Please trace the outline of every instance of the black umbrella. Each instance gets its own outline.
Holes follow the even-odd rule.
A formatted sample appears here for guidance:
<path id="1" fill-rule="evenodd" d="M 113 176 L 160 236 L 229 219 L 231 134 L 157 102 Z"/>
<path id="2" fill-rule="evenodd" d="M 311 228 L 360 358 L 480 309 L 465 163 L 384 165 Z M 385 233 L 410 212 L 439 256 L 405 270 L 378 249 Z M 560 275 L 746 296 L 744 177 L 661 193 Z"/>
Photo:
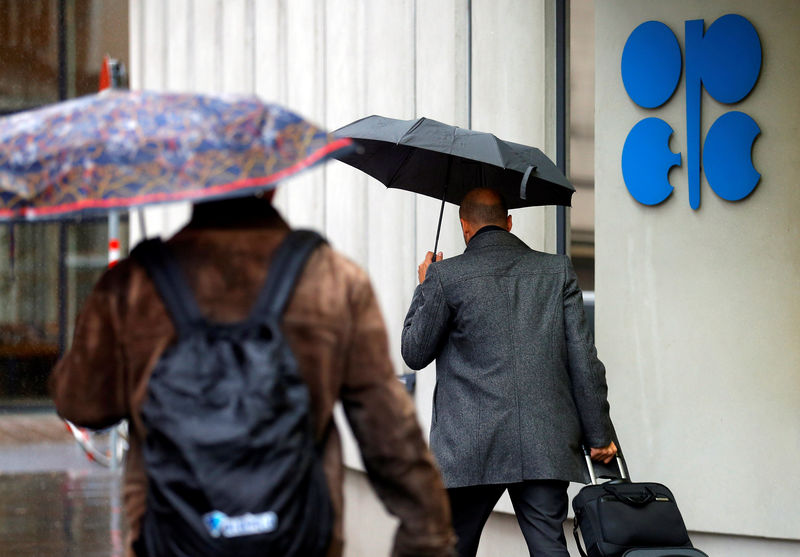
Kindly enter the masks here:
<path id="1" fill-rule="evenodd" d="M 551 205 L 570 206 L 574 188 L 550 159 L 536 148 L 502 140 L 490 133 L 478 132 L 449 125 L 430 119 L 400 120 L 374 115 L 356 121 L 333 132 L 335 136 L 355 139 L 359 147 L 356 151 L 334 157 L 372 176 L 387 186 L 422 194 L 442 200 L 434 254 L 437 248 L 443 210 L 445 201 L 459 204 L 467 192 L 476 187 L 489 187 L 498 191 L 504 196 L 509 209 L 532 206 Z"/>

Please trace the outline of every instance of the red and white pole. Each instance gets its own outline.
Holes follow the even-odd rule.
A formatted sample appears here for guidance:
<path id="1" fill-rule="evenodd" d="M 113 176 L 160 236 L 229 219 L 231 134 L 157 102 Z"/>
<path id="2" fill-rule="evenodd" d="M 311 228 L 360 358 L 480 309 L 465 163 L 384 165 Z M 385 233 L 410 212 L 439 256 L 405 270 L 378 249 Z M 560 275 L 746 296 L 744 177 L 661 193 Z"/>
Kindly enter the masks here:
<path id="1" fill-rule="evenodd" d="M 119 231 L 120 217 L 119 212 L 112 210 L 108 216 L 108 267 L 110 268 L 116 265 L 120 258 L 120 248 Z M 112 62 L 109 55 L 105 55 L 103 59 L 100 75 L 99 90 L 101 91 L 112 88 L 118 85 L 113 78 L 111 68 Z M 111 429 L 110 438 L 109 465 L 112 471 L 116 471 L 118 465 L 116 448 L 119 441 L 117 427 L 115 426 Z"/>
<path id="2" fill-rule="evenodd" d="M 119 225 L 119 213 L 114 212 L 109 215 L 109 233 L 108 256 L 108 267 L 111 268 L 119 261 L 120 257 Z"/>

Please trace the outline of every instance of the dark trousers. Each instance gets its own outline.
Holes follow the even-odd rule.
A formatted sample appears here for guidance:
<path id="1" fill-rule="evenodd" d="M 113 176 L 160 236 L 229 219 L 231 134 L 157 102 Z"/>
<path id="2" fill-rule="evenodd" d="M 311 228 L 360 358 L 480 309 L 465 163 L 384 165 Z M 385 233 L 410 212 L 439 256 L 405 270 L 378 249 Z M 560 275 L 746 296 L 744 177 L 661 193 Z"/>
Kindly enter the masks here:
<path id="1" fill-rule="evenodd" d="M 563 523 L 566 518 L 568 506 L 567 489 L 569 484 L 565 481 L 545 480 L 533 480 L 512 484 L 472 486 L 448 489 L 455 532 L 458 537 L 457 552 L 459 557 L 475 557 L 482 530 L 495 505 L 503 493 L 507 489 L 531 557 L 569 557 L 563 530 Z"/>

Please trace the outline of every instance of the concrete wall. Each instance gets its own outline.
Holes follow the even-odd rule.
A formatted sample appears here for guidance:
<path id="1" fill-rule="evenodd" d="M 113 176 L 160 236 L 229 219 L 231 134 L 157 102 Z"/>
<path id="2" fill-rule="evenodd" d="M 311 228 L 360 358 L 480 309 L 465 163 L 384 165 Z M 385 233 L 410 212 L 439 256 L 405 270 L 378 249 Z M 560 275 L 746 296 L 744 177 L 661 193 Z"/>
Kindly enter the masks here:
<path id="1" fill-rule="evenodd" d="M 389 554 L 391 540 L 387 535 L 397 522 L 388 515 L 372 493 L 364 475 L 354 471 L 348 471 L 345 483 L 345 528 L 351 535 L 348 540 L 347 555 L 365 557 Z M 795 557 L 798 553 L 797 543 L 787 540 L 757 538 L 692 532 L 691 537 L 694 545 L 711 557 L 745 556 L 750 557 Z M 528 555 L 527 548 L 514 516 L 504 512 L 494 512 L 488 521 L 478 549 L 477 557 L 503 557 Z M 572 534 L 572 520 L 567 520 L 564 529 L 570 555 L 579 556 Z M 364 517 L 369 517 L 369 528 L 365 527 Z"/>
<path id="2" fill-rule="evenodd" d="M 131 87 L 161 90 L 255 93 L 265 99 L 282 103 L 331 130 L 371 113 L 406 119 L 424 116 L 467 127 L 472 113 L 473 128 L 491 130 L 507 140 L 533 144 L 552 154 L 554 141 L 545 116 L 555 103 L 545 84 L 545 37 L 543 29 L 546 2 L 474 2 L 472 75 L 468 66 L 469 32 L 466 0 L 431 2 L 400 1 L 242 0 L 132 0 L 131 5 Z M 387 189 L 346 165 L 335 163 L 301 176 L 280 190 L 277 203 L 294 226 L 312 226 L 326 232 L 334 245 L 368 268 L 377 285 L 390 327 L 398 370 L 402 370 L 399 348 L 400 325 L 416 282 L 416 265 L 427 250 L 432 249 L 439 206 L 437 201 Z M 516 220 L 517 231 L 538 248 L 550 249 L 554 245 L 553 220 L 546 209 L 532 209 Z M 147 232 L 171 233 L 186 220 L 186 208 L 172 207 L 146 210 Z M 449 255 L 464 250 L 454 206 L 447 206 L 440 247 Z M 139 238 L 138 220 L 133 218 L 134 236 Z M 469 104 L 470 82 L 474 101 Z M 507 59 L 508 50 L 518 54 Z"/>
<path id="3" fill-rule="evenodd" d="M 460 126 L 493 132 L 504 139 L 537 146 L 553 158 L 555 129 L 553 1 L 547 0 L 224 0 L 130 0 L 131 88 L 181 91 L 254 93 L 265 99 L 282 103 L 331 130 L 371 113 L 406 119 L 425 116 Z M 434 244 L 439 207 L 438 201 L 389 189 L 342 163 L 334 162 L 289 181 L 279 192 L 276 203 L 293 226 L 310 226 L 325 233 L 333 245 L 367 269 L 375 285 L 388 327 L 397 373 L 407 372 L 399 353 L 401 326 L 415 286 L 417 264 Z M 390 520 L 380 521 L 378 513 L 366 529 L 362 521 L 348 522 L 348 554 L 354 556 L 385 554 L 393 534 Z M 555 251 L 554 209 L 527 209 L 514 214 L 514 231 L 535 248 Z M 146 209 L 144 217 L 148 234 L 170 235 L 188 219 L 188 206 Z M 448 257 L 464 250 L 455 206 L 446 207 L 439 248 Z M 417 396 L 420 419 L 425 430 L 429 428 L 434 372 L 433 366 L 419 374 Z M 348 509 L 361 509 L 378 504 L 357 471 L 348 476 Z M 353 440 L 345 439 L 347 463 L 357 469 L 360 463 Z M 522 542 L 519 534 L 493 546 L 505 556 L 514 553 L 503 549 Z M 131 220 L 133 241 L 143 237 L 135 214 Z M 510 511 L 508 500 L 499 506 Z"/>
<path id="4" fill-rule="evenodd" d="M 612 411 L 634 478 L 663 482 L 673 488 L 691 530 L 709 534 L 695 534 L 695 541 L 712 555 L 800 555 L 799 529 L 800 393 L 800 291 L 797 278 L 800 271 L 800 191 L 797 187 L 800 111 L 797 91 L 800 86 L 799 40 L 800 4 L 793 0 L 737 1 L 676 1 L 608 0 L 596 3 L 596 320 L 598 349 L 608 368 Z M 750 96 L 734 106 L 723 105 L 702 92 L 702 137 L 720 114 L 735 109 L 749 114 L 762 128 L 751 153 L 761 180 L 754 192 L 743 201 L 729 202 L 717 197 L 703 177 L 700 210 L 691 210 L 688 197 L 685 72 L 673 97 L 661 108 L 646 110 L 635 105 L 626 94 L 620 75 L 621 52 L 631 31 L 646 20 L 661 20 L 675 33 L 685 57 L 684 21 L 703 18 L 707 29 L 720 16 L 734 12 L 750 20 L 760 36 L 763 58 L 760 78 Z M 642 206 L 626 190 L 621 170 L 621 151 L 628 132 L 640 119 L 653 116 L 666 120 L 675 129 L 669 147 L 682 154 L 682 165 L 669 173 L 674 192 L 662 205 Z"/>
<path id="5" fill-rule="evenodd" d="M 598 350 L 608 369 L 613 414 L 635 478 L 664 482 L 674 489 L 696 544 L 712 556 L 794 556 L 800 549 L 797 529 L 800 447 L 800 297 L 795 278 L 800 270 L 798 163 L 798 65 L 800 5 L 790 0 L 732 1 L 605 0 L 596 4 L 596 317 Z M 427 117 L 493 132 L 510 140 L 537 145 L 553 156 L 552 0 L 396 0 L 131 0 L 131 86 L 145 89 L 253 93 L 289 106 L 331 130 L 373 112 L 399 118 Z M 683 21 L 702 17 L 707 25 L 731 11 L 748 17 L 759 33 L 764 54 L 760 79 L 753 93 L 734 108 L 750 114 L 762 128 L 752 153 L 762 181 L 751 196 L 737 204 L 720 200 L 703 181 L 701 208 L 689 208 L 685 165 L 669 173 L 675 193 L 661 206 L 644 207 L 630 197 L 621 179 L 620 154 L 627 132 L 641 118 L 656 115 L 673 125 L 672 151 L 686 153 L 684 81 L 667 105 L 652 112 L 637 107 L 627 97 L 620 78 L 620 57 L 626 38 L 637 25 L 652 18 L 668 24 L 683 47 Z M 389 328 L 397 372 L 406 371 L 399 355 L 400 326 L 416 282 L 415 266 L 434 241 L 438 202 L 387 189 L 347 166 L 334 162 L 288 182 L 276 201 L 292 225 L 321 229 L 336 247 L 367 268 L 375 284 Z M 350 471 L 347 481 L 348 556 L 386 554 L 393 527 L 359 472 Z M 479 554 L 484 557 L 526 554 L 514 517 L 502 512 L 490 518 Z M 533 209 L 515 214 L 515 231 L 536 248 L 554 251 L 553 210 Z M 187 220 L 187 206 L 147 210 L 148 233 L 169 234 Z M 447 206 L 440 245 L 447 256 L 463 250 L 454 207 Z M 434 376 L 432 367 L 419 375 L 417 400 L 420 418 L 427 429 Z M 705 94 L 703 100 L 703 131 L 727 109 Z M 349 439 L 346 459 L 357 469 L 357 450 Z M 134 239 L 141 234 L 133 217 Z"/>

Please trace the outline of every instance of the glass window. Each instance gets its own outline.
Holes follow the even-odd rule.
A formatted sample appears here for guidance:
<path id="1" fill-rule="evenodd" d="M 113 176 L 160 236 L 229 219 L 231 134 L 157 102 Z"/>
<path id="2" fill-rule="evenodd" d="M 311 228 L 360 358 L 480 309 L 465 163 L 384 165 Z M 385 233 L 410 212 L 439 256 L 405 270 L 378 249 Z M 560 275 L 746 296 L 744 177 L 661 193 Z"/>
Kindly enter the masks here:
<path id="1" fill-rule="evenodd" d="M 36 405 L 47 399 L 46 381 L 61 349 L 70 342 L 77 313 L 108 262 L 107 239 L 107 224 L 103 219 L 66 224 L 46 223 L 3 225 L 0 230 L 0 299 L 0 404 Z M 123 254 L 127 251 L 127 224 L 124 218 L 120 228 Z"/>
<path id="2" fill-rule="evenodd" d="M 56 0 L 31 0 L 26 2 L 5 2 L 0 12 L 0 56 L 2 63 L 0 70 L 0 112 L 9 113 L 53 102 L 59 100 L 59 86 L 58 13 Z"/>
<path id="3" fill-rule="evenodd" d="M 70 341 L 77 313 L 97 279 L 107 265 L 108 225 L 103 218 L 72 223 L 34 223 L 0 224 L 0 406 L 49 404 L 46 381 L 59 353 Z M 0 115 L 33 108 L 67 98 L 97 92 L 102 59 L 107 54 L 127 66 L 128 40 L 128 0 L 27 0 L 3 3 L 0 16 Z M 124 216 L 120 227 L 121 253 L 127 253 L 127 224 Z"/>

